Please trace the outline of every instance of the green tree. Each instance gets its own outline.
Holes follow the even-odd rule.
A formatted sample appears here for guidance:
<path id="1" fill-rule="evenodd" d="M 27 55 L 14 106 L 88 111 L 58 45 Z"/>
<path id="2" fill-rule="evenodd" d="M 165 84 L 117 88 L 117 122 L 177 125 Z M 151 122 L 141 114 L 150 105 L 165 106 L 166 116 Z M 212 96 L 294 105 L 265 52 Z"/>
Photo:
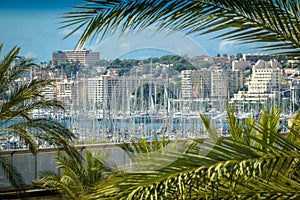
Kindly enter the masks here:
<path id="1" fill-rule="evenodd" d="M 76 75 L 79 70 L 80 70 L 81 66 L 80 62 L 76 61 L 78 62 L 71 61 L 69 62 L 65 62 L 59 63 L 55 66 L 56 68 L 61 70 L 61 72 L 62 72 L 69 78 L 71 78 Z"/>
<path id="2" fill-rule="evenodd" d="M 242 58 L 243 56 L 243 54 L 239 52 L 239 53 L 236 54 L 236 59 L 238 60 Z"/>
<path id="3" fill-rule="evenodd" d="M 21 48 L 14 47 L 8 52 L 0 62 L 0 133 L 2 137 L 8 137 L 15 136 L 20 138 L 20 141 L 24 142 L 32 153 L 36 153 L 38 151 L 37 140 L 41 140 L 49 142 L 57 147 L 61 147 L 74 156 L 79 159 L 79 155 L 74 150 L 70 143 L 74 138 L 74 134 L 65 127 L 55 120 L 45 117 L 39 117 L 33 118 L 32 112 L 38 109 L 64 109 L 59 102 L 55 100 L 47 100 L 42 93 L 44 87 L 51 85 L 51 80 L 37 79 L 30 80 L 30 78 L 25 76 L 27 75 L 31 68 L 35 66 L 31 59 L 26 59 L 16 62 L 15 61 L 20 49 Z M 23 185 L 23 179 L 13 166 L 3 157 L 1 157 L 0 164 L 5 176 L 10 182 L 14 186 L 18 188 Z M 3 44 L 0 44 L 0 53 L 2 49 Z"/>

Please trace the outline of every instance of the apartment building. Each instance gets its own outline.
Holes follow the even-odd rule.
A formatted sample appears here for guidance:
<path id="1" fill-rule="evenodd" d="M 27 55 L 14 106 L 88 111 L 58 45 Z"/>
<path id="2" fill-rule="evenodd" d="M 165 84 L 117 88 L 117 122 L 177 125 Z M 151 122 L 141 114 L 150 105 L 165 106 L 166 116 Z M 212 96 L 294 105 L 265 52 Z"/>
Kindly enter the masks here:
<path id="1" fill-rule="evenodd" d="M 196 72 L 195 70 L 182 70 L 181 73 L 181 98 L 185 99 L 189 99 L 193 98 L 193 82 L 193 78 L 192 74 Z"/>
<path id="2" fill-rule="evenodd" d="M 90 50 L 64 50 L 62 51 L 53 52 L 52 55 L 52 64 L 64 62 L 71 61 L 77 62 L 77 61 L 86 66 L 94 63 L 100 59 L 100 53 L 98 52 L 93 52 Z"/>
<path id="3" fill-rule="evenodd" d="M 104 97 L 103 92 L 103 84 L 104 78 L 103 76 L 99 76 L 99 77 L 88 78 L 87 83 L 87 99 L 89 103 L 95 103 L 102 102 Z"/>
<path id="4" fill-rule="evenodd" d="M 229 70 L 227 71 L 228 75 L 228 91 L 230 96 L 232 96 L 235 92 L 236 94 L 239 90 L 243 90 L 243 89 L 245 85 L 245 78 L 244 71 L 237 70 L 233 71 L 234 70 Z"/>
<path id="5" fill-rule="evenodd" d="M 42 92 L 45 98 L 45 99 L 50 100 L 55 99 L 56 97 L 55 87 L 53 86 L 48 86 L 44 88 Z"/>
<path id="6" fill-rule="evenodd" d="M 127 76 L 122 76 L 122 77 L 115 75 L 102 75 L 102 76 L 90 78 L 87 81 L 87 99 L 90 105 L 96 103 L 101 104 L 104 102 L 108 102 L 112 101 L 114 102 L 118 101 L 120 103 L 121 101 L 128 102 L 129 98 L 131 98 L 132 94 L 140 87 L 147 83 L 151 85 L 152 91 L 154 92 L 156 86 L 160 87 L 165 84 L 166 80 L 160 80 L 156 79 L 151 83 L 151 81 L 141 77 Z"/>
<path id="7" fill-rule="evenodd" d="M 211 98 L 227 98 L 228 94 L 228 74 L 226 70 L 218 68 L 215 68 L 211 69 Z"/>
<path id="8" fill-rule="evenodd" d="M 55 84 L 56 92 L 55 90 L 57 100 L 61 101 L 66 107 L 77 104 L 76 103 L 77 98 L 76 87 L 76 82 L 68 79 L 64 79 L 60 81 L 57 81 Z"/>
<path id="9" fill-rule="evenodd" d="M 206 98 L 210 97 L 211 89 L 211 72 L 209 69 L 203 68 L 205 69 L 197 70 L 185 70 L 181 71 L 181 98 L 185 99 L 189 99 Z"/>
<path id="10" fill-rule="evenodd" d="M 282 66 L 277 61 L 272 59 L 268 62 L 266 62 L 262 60 L 260 60 L 253 66 L 251 80 L 248 85 L 248 93 L 270 93 L 273 91 L 280 91 L 280 85 L 282 77 L 281 75 L 282 73 L 280 67 Z"/>
<path id="11" fill-rule="evenodd" d="M 276 92 L 281 92 L 282 71 L 281 66 L 279 62 L 273 59 L 268 62 L 262 60 L 258 60 L 252 68 L 252 73 L 250 81 L 247 83 L 248 87 L 248 91 L 239 91 L 237 95 L 236 93 L 230 102 L 252 102 L 254 103 L 259 102 L 263 102 L 276 97 Z"/>
<path id="12" fill-rule="evenodd" d="M 181 73 L 181 98 L 186 99 L 209 98 L 220 98 L 227 97 L 228 93 L 228 74 L 226 70 L 219 68 L 212 68 L 208 69 L 204 68 L 200 70 L 183 70 Z"/>

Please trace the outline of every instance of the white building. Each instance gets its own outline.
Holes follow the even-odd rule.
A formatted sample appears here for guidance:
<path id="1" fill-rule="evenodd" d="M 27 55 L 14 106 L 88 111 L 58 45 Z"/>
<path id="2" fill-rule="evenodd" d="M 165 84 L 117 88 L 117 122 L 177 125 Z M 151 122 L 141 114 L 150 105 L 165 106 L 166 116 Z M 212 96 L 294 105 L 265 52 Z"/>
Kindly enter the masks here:
<path id="1" fill-rule="evenodd" d="M 227 71 L 219 68 L 209 68 L 211 69 L 191 70 L 185 70 L 181 71 L 181 98 L 186 99 L 208 98 L 212 98 L 227 97 L 228 93 L 228 75 Z"/>
<path id="2" fill-rule="evenodd" d="M 231 102 L 250 102 L 254 103 L 259 102 L 264 102 L 275 98 L 276 92 L 280 92 L 280 87 L 282 79 L 282 70 L 280 69 L 281 65 L 276 60 L 272 59 L 268 62 L 260 60 L 252 67 L 252 73 L 250 81 L 248 83 L 248 92 L 240 91 L 236 94 L 234 96 L 231 100 Z"/>
<path id="3" fill-rule="evenodd" d="M 259 93 L 257 94 L 264 93 L 270 93 L 273 91 L 280 91 L 280 86 L 282 78 L 282 70 L 280 69 L 281 65 L 276 61 L 272 59 L 268 62 L 262 61 L 264 60 L 259 60 L 252 68 L 252 73 L 251 80 L 248 85 L 248 93 Z"/>
<path id="4" fill-rule="evenodd" d="M 63 81 L 57 81 L 56 84 L 56 96 L 57 100 L 61 101 L 66 106 L 70 106 L 74 104 L 76 104 L 77 95 L 76 92 L 76 84 L 74 81 L 66 79 L 61 80 Z"/>
<path id="5" fill-rule="evenodd" d="M 211 70 L 211 97 L 214 98 L 223 98 L 228 96 L 228 74 L 226 70 L 216 68 Z"/>
<path id="6" fill-rule="evenodd" d="M 93 103 L 102 102 L 104 97 L 103 94 L 103 86 L 104 76 L 101 76 L 97 77 L 89 78 L 87 82 L 87 99 L 89 103 Z"/>
<path id="7" fill-rule="evenodd" d="M 195 70 L 182 70 L 181 73 L 181 97 L 184 99 L 188 99 L 192 98 L 193 83 L 192 74 L 195 73 Z"/>
<path id="8" fill-rule="evenodd" d="M 52 100 L 56 98 L 55 87 L 53 86 L 47 86 L 46 88 L 45 86 L 42 92 L 45 98 L 46 99 L 48 100 Z"/>

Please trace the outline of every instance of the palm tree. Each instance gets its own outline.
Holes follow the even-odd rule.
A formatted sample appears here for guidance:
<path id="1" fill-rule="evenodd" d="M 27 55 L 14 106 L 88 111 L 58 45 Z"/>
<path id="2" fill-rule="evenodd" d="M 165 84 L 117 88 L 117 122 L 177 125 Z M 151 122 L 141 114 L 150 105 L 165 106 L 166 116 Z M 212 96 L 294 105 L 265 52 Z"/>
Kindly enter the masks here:
<path id="1" fill-rule="evenodd" d="M 102 179 L 106 180 L 109 175 L 117 173 L 117 169 L 115 165 L 104 160 L 104 155 L 96 154 L 95 156 L 91 151 L 87 150 L 85 154 L 85 161 L 79 162 L 73 157 L 69 156 L 66 154 L 60 153 L 55 159 L 57 160 L 58 168 L 62 171 L 60 175 L 58 175 L 54 172 L 50 171 L 45 171 L 40 173 L 40 179 L 36 180 L 35 184 L 43 188 L 57 191 L 60 195 L 66 199 L 82 199 L 84 194 L 88 194 L 93 192 L 93 187 L 96 182 Z"/>
<path id="2" fill-rule="evenodd" d="M 229 109 L 228 114 L 231 138 L 217 137 L 215 130 L 204 116 L 200 116 L 211 137 L 212 143 L 197 139 L 184 154 L 178 153 L 168 153 L 161 157 L 157 157 L 151 162 L 145 163 L 149 170 L 128 173 L 112 178 L 108 181 L 98 183 L 96 192 L 86 197 L 90 199 L 211 199 L 219 198 L 232 199 L 240 198 L 245 199 L 271 198 L 294 199 L 300 198 L 299 165 L 300 148 L 299 143 L 300 111 L 297 115 L 287 137 L 279 134 L 279 111 L 272 107 L 263 112 L 260 121 L 248 118 L 245 123 L 240 121 L 234 116 L 234 111 Z M 84 30 L 77 44 L 78 48 L 83 47 L 87 41 L 98 38 L 102 41 L 111 35 L 143 30 L 150 26 L 156 26 L 158 31 L 166 28 L 171 33 L 175 31 L 181 31 L 187 34 L 206 34 L 214 32 L 219 35 L 215 38 L 240 41 L 246 43 L 257 42 L 261 44 L 260 48 L 266 50 L 289 56 L 300 56 L 300 12 L 300 2 L 291 0 L 246 0 L 242 2 L 229 0 L 189 0 L 185 1 L 177 0 L 164 1 L 156 0 L 126 1 L 86 0 L 86 4 L 74 7 L 76 10 L 63 15 L 64 20 L 61 28 L 74 27 L 67 37 L 84 28 Z M 162 162 L 167 162 L 173 160 L 168 165 L 160 168 L 155 166 Z"/>
<path id="3" fill-rule="evenodd" d="M 74 134 L 57 121 L 47 117 L 41 117 L 33 118 L 31 112 L 37 109 L 63 109 L 62 105 L 57 100 L 49 100 L 45 98 L 42 92 L 44 87 L 51 85 L 51 80 L 37 79 L 30 80 L 29 78 L 25 78 L 25 74 L 29 72 L 35 65 L 31 59 L 26 59 L 16 62 L 15 61 L 21 48 L 13 47 L 4 57 L 0 62 L 0 131 L 1 137 L 8 137 L 15 136 L 25 143 L 32 153 L 36 153 L 38 151 L 37 140 L 41 139 L 65 150 L 70 154 L 75 156 L 77 159 L 81 159 L 79 155 L 69 143 L 74 139 Z M 14 186 L 18 188 L 24 184 L 22 177 L 10 163 L 2 156 L 0 160 L 0 164 L 5 176 L 10 182 Z M 3 44 L 0 44 L 0 53 L 2 49 Z"/>
<path id="4" fill-rule="evenodd" d="M 85 0 L 86 4 L 75 6 L 75 10 L 64 14 L 61 28 L 75 28 L 65 37 L 68 37 L 79 31 L 84 30 L 76 46 L 82 48 L 89 39 L 99 38 L 100 41 L 117 33 L 123 34 L 127 32 L 140 31 L 148 27 L 153 26 L 157 27 L 157 30 L 167 29 L 171 33 L 175 31 L 180 31 L 186 34 L 205 34 L 213 32 L 217 32 L 219 38 L 230 40 L 235 40 L 242 41 L 246 43 L 257 42 L 262 43 L 261 48 L 265 50 L 275 50 L 286 55 L 295 56 L 299 56 L 300 40 L 299 41 L 300 27 L 300 14 L 299 16 L 300 5 L 298 1 L 290 0 L 246 0 L 241 3 L 239 1 L 225 0 L 185 0 L 187 1 L 175 0 L 164 1 L 156 0 L 126 1 L 120 0 L 111 1 L 101 0 L 96 1 L 92 0 Z M 223 33 L 222 30 L 228 30 Z"/>
<path id="5" fill-rule="evenodd" d="M 169 153 L 160 158 L 155 157 L 152 162 L 145 163 L 144 171 L 130 172 L 123 175 L 116 176 L 104 182 L 99 182 L 96 186 L 97 190 L 84 198 L 89 199 L 219 199 L 257 199 L 261 198 L 266 199 L 296 199 L 300 197 L 299 164 L 300 155 L 299 136 L 299 128 L 300 112 L 298 113 L 287 137 L 280 134 L 278 129 L 280 112 L 273 107 L 263 111 L 260 122 L 250 118 L 243 124 L 230 113 L 233 113 L 230 109 L 228 113 L 231 137 L 227 138 L 219 137 L 216 143 L 206 142 L 197 138 L 184 154 Z M 169 160 L 174 160 L 168 165 L 161 168 L 154 168 L 160 163 Z M 211 128 L 209 123 L 204 123 L 210 134 L 217 134 Z M 241 135 L 235 139 L 233 130 L 239 130 Z M 201 119 L 206 119 L 203 115 Z M 293 135 L 293 140 L 289 139 Z M 178 157 L 175 161 L 173 157 Z"/>

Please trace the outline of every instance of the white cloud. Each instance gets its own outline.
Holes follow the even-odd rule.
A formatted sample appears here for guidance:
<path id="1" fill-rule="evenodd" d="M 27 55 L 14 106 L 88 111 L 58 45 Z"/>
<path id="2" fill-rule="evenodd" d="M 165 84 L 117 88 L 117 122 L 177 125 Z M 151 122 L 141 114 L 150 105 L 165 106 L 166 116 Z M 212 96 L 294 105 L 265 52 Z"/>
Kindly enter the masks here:
<path id="1" fill-rule="evenodd" d="M 130 42 L 121 42 L 118 47 L 120 51 L 129 51 L 131 49 L 131 45 Z"/>
<path id="2" fill-rule="evenodd" d="M 58 32 L 60 34 L 58 35 L 62 35 L 65 36 L 73 31 L 73 29 L 70 29 L 67 28 L 63 29 Z M 77 34 L 77 36 L 82 34 L 84 32 L 80 29 L 78 30 L 74 33 L 73 32 L 73 36 L 76 36 Z"/>
<path id="3" fill-rule="evenodd" d="M 239 46 L 237 41 L 231 40 L 222 40 L 219 44 L 217 49 L 219 49 L 217 50 L 221 53 L 227 53 L 235 51 L 239 49 Z"/>
<path id="4" fill-rule="evenodd" d="M 31 51 L 30 51 L 26 53 L 25 56 L 27 58 L 34 58 L 34 59 L 38 57 L 36 53 Z"/>

